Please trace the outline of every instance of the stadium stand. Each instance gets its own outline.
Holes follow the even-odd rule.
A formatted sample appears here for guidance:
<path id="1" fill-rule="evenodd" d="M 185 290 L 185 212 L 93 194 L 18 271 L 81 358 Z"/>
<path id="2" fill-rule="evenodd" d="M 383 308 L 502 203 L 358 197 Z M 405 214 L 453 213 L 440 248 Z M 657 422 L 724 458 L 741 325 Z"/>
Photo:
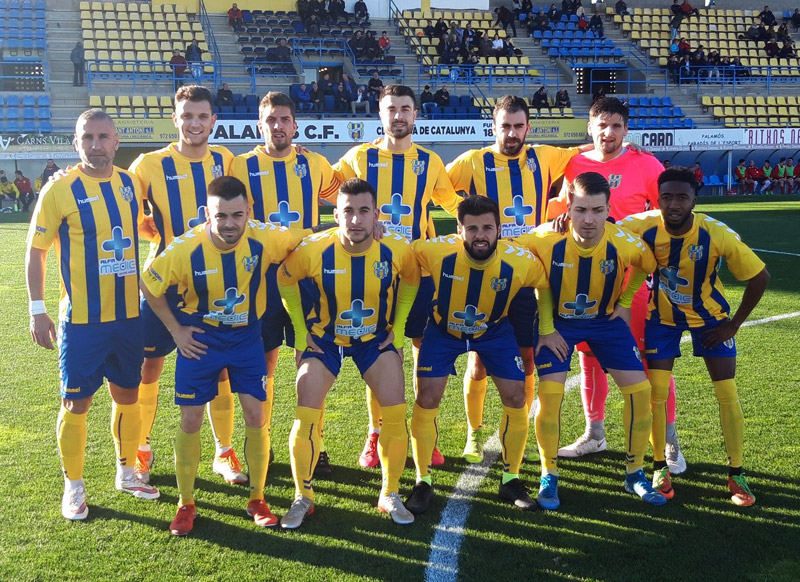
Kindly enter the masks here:
<path id="1" fill-rule="evenodd" d="M 727 127 L 753 126 L 760 127 L 780 127 L 795 123 L 800 117 L 800 96 L 703 96 L 701 102 L 704 110 L 711 110 L 714 119 L 720 121 Z"/>

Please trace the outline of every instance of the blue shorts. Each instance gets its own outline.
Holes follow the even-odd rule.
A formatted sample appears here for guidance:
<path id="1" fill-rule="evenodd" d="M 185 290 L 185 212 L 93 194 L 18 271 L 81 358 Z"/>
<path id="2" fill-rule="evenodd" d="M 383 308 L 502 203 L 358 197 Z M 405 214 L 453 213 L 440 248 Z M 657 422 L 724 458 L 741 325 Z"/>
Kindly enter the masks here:
<path id="1" fill-rule="evenodd" d="M 260 326 L 255 324 L 242 328 L 225 327 L 221 329 L 181 318 L 181 323 L 202 328 L 205 332 L 194 337 L 208 346 L 207 353 L 198 360 L 186 358 L 178 352 L 175 375 L 175 403 L 179 405 L 201 406 L 217 397 L 219 376 L 224 368 L 228 371 L 232 392 L 248 394 L 261 401 L 266 401 L 266 387 L 267 375 L 263 347 L 260 338 Z"/>
<path id="2" fill-rule="evenodd" d="M 510 380 L 525 380 L 525 375 L 522 361 L 512 327 L 506 317 L 475 339 L 460 339 L 442 330 L 431 320 L 425 329 L 419 354 L 416 372 L 418 377 L 440 377 L 456 374 L 454 364 L 458 356 L 469 351 L 477 352 L 489 375 Z"/>
<path id="3" fill-rule="evenodd" d="M 287 346 L 294 347 L 294 330 L 291 320 L 282 303 L 276 276 L 279 264 L 271 264 L 268 268 L 266 275 L 267 309 L 261 321 L 261 332 L 264 352 L 267 353 L 280 346 L 286 341 Z"/>
<path id="4" fill-rule="evenodd" d="M 379 351 L 378 345 L 387 338 L 387 332 L 382 332 L 372 339 L 366 342 L 347 347 L 337 345 L 333 342 L 314 337 L 314 340 L 323 353 L 305 351 L 300 358 L 319 358 L 325 366 L 334 376 L 338 376 L 344 357 L 351 357 L 362 376 L 366 373 L 382 353 L 391 351 L 397 353 L 396 348 L 391 344 Z"/>
<path id="5" fill-rule="evenodd" d="M 620 317 L 610 320 L 606 317 L 587 319 L 566 319 L 555 317 L 555 328 L 565 340 L 569 348 L 568 354 L 564 362 L 560 362 L 556 356 L 547 348 L 543 348 L 536 357 L 536 369 L 540 376 L 555 373 L 569 371 L 571 357 L 576 344 L 585 341 L 603 368 L 622 370 L 644 370 L 639 351 L 629 327 Z"/>
<path id="6" fill-rule="evenodd" d="M 171 353 L 176 347 L 172 336 L 144 298 L 143 296 L 140 300 L 140 310 L 143 323 L 144 343 L 144 350 L 145 358 L 154 358 L 163 357 Z M 168 303 L 175 314 L 178 310 L 178 303 L 180 299 L 176 291 L 171 294 L 169 289 L 166 295 Z"/>
<path id="7" fill-rule="evenodd" d="M 430 307 L 434 295 L 435 287 L 432 276 L 423 276 L 420 281 L 419 289 L 409 314 L 405 330 L 405 337 L 412 338 L 419 338 L 423 337 L 429 315 Z"/>
<path id="8" fill-rule="evenodd" d="M 681 336 L 685 330 L 679 327 L 669 326 L 659 322 L 647 320 L 645 324 L 645 359 L 652 360 L 676 358 L 681 356 L 680 343 Z M 693 347 L 693 355 L 697 357 L 723 358 L 736 357 L 737 353 L 735 338 L 732 338 L 712 349 L 705 348 L 702 344 L 702 332 L 715 328 L 720 322 L 706 326 L 688 329 L 691 335 Z"/>
<path id="9" fill-rule="evenodd" d="M 534 328 L 537 324 L 537 304 L 534 293 L 534 289 L 529 287 L 523 287 L 518 292 L 509 305 L 508 314 L 508 319 L 511 325 L 514 329 L 514 335 L 519 347 L 534 347 Z"/>
<path id="10" fill-rule="evenodd" d="M 96 324 L 74 324 L 62 321 L 58 331 L 60 377 L 61 381 L 61 396 L 66 399 L 77 399 L 93 396 L 102 385 L 104 376 L 110 382 L 126 389 L 137 389 L 141 380 L 141 369 L 144 356 L 142 320 L 140 316 L 135 318 Z"/>

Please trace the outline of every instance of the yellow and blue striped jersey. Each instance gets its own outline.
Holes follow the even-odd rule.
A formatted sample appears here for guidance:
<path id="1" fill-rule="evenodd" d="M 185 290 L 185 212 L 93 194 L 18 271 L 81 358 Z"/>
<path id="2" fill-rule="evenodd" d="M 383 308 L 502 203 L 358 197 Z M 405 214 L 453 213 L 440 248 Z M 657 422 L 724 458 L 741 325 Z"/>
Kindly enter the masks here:
<path id="1" fill-rule="evenodd" d="M 403 237 L 390 233 L 379 241 L 373 241 L 369 249 L 362 253 L 352 254 L 345 250 L 340 240 L 338 228 L 307 236 L 287 258 L 278 272 L 278 283 L 282 286 L 290 286 L 309 278 L 315 288 L 312 310 L 305 316 L 312 335 L 345 347 L 373 339 L 377 334 L 391 329 L 395 311 L 398 279 L 411 286 L 418 286 L 420 278 L 419 266 L 409 244 Z"/>
<path id="2" fill-rule="evenodd" d="M 319 224 L 319 198 L 335 202 L 339 182 L 327 159 L 316 153 L 297 154 L 293 148 L 291 154 L 285 158 L 275 158 L 268 155 L 262 144 L 249 152 L 238 156 L 234 159 L 230 175 L 240 179 L 246 186 L 253 219 L 289 228 L 310 228 Z"/>
<path id="3" fill-rule="evenodd" d="M 60 299 L 60 319 L 76 324 L 100 323 L 133 318 L 139 316 L 139 252 L 137 224 L 141 214 L 142 192 L 138 179 L 130 172 L 114 167 L 110 180 L 100 180 L 87 176 L 78 165 L 61 178 L 47 183 L 41 192 L 31 221 L 28 243 L 31 247 L 47 251 L 54 244 L 60 267 L 61 292 Z"/>
<path id="4" fill-rule="evenodd" d="M 173 240 L 153 261 L 143 274 L 143 281 L 152 294 L 158 296 L 165 294 L 170 286 L 176 285 L 181 298 L 178 308 L 184 313 L 199 317 L 204 323 L 216 327 L 222 326 L 241 327 L 256 323 L 266 310 L 267 298 L 265 275 L 269 265 L 283 260 L 308 231 L 283 228 L 250 220 L 237 246 L 227 251 L 219 250 L 211 241 L 207 222 L 195 227 Z"/>
<path id="5" fill-rule="evenodd" d="M 652 272 L 656 265 L 654 256 L 638 236 L 620 226 L 606 222 L 603 235 L 598 243 L 590 249 L 584 249 L 575 242 L 571 230 L 563 234 L 555 232 L 533 232 L 515 239 L 517 243 L 530 249 L 539 257 L 545 268 L 552 291 L 555 315 L 565 319 L 589 319 L 611 315 L 621 294 L 628 267 L 633 266 L 647 272 Z"/>
<path id="6" fill-rule="evenodd" d="M 386 150 L 377 145 L 367 143 L 352 148 L 333 166 L 341 182 L 356 176 L 370 183 L 377 192 L 379 219 L 389 230 L 397 233 L 409 240 L 425 238 L 429 232 L 430 219 L 428 206 L 431 201 L 454 216 L 461 198 L 457 195 L 448 177 L 443 163 L 438 155 L 432 151 L 414 144 L 408 150 L 397 152 Z"/>
<path id="7" fill-rule="evenodd" d="M 209 146 L 207 153 L 202 159 L 195 160 L 182 155 L 176 150 L 176 144 L 172 143 L 161 149 L 140 155 L 130 166 L 130 171 L 138 176 L 144 189 L 145 201 L 151 212 L 158 235 L 152 240 L 147 264 L 178 236 L 205 221 L 205 213 L 207 186 L 213 179 L 228 174 L 234 155 L 224 146 Z"/>
<path id="8" fill-rule="evenodd" d="M 737 233 L 712 217 L 699 213 L 693 214 L 693 226 L 686 234 L 679 236 L 670 235 L 664 227 L 660 210 L 631 215 L 620 223 L 639 235 L 653 252 L 657 262 L 653 279 L 654 288 L 651 296 L 649 317 L 666 325 L 685 328 L 700 327 L 728 317 L 730 310 L 718 272 L 723 257 L 731 273 L 740 281 L 748 280 L 764 269 L 765 265 L 748 246 L 743 243 Z"/>
<path id="9" fill-rule="evenodd" d="M 435 322 L 443 331 L 461 339 L 472 339 L 480 336 L 507 316 L 509 304 L 521 287 L 533 287 L 544 288 L 548 286 L 546 275 L 541 263 L 527 248 L 499 239 L 494 257 L 484 265 L 477 265 L 467 255 L 461 238 L 456 235 L 448 235 L 425 241 L 415 241 L 412 245 L 423 273 L 432 275 L 435 286 L 434 300 L 431 305 L 432 316 Z"/>
<path id="10" fill-rule="evenodd" d="M 500 209 L 501 237 L 509 238 L 528 233 L 540 224 L 546 221 L 548 198 L 552 184 L 562 176 L 569 161 L 580 152 L 577 148 L 561 148 L 545 145 L 524 146 L 517 156 L 509 157 L 495 151 L 492 146 L 466 152 L 447 165 L 447 172 L 455 189 L 469 194 L 486 196 L 498 203 Z"/>

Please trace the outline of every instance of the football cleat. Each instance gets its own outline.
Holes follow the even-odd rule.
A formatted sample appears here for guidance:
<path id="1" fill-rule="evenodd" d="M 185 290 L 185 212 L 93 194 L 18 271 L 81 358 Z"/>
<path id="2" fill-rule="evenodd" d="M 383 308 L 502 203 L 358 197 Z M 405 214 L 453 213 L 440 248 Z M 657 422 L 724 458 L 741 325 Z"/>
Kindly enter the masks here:
<path id="1" fill-rule="evenodd" d="M 396 524 L 405 525 L 410 524 L 414 522 L 414 515 L 404 505 L 398 493 L 394 492 L 387 495 L 381 495 L 378 501 L 378 509 L 384 513 L 388 513 L 391 518 Z"/>
<path id="2" fill-rule="evenodd" d="M 484 456 L 484 442 L 482 430 L 478 429 L 479 430 L 469 430 L 465 447 L 462 456 L 469 463 L 482 463 Z"/>
<path id="3" fill-rule="evenodd" d="M 172 535 L 183 536 L 192 531 L 194 520 L 196 516 L 196 509 L 194 504 L 187 504 L 178 508 L 176 515 L 170 525 L 170 531 Z"/>
<path id="4" fill-rule="evenodd" d="M 330 464 L 329 457 L 325 451 L 321 451 L 319 455 L 318 460 L 313 472 L 313 476 L 316 478 L 325 478 L 331 475 L 333 472 L 332 466 Z"/>
<path id="5" fill-rule="evenodd" d="M 756 499 L 749 487 L 744 472 L 742 474 L 728 477 L 728 487 L 731 493 L 731 501 L 738 506 L 750 506 L 754 504 Z"/>
<path id="6" fill-rule="evenodd" d="M 88 515 L 88 507 L 86 503 L 86 493 L 83 479 L 79 479 L 74 487 L 65 482 L 65 487 L 62 502 L 62 514 L 65 519 L 73 521 L 77 521 L 86 519 Z"/>
<path id="7" fill-rule="evenodd" d="M 150 471 L 154 463 L 154 454 L 152 450 L 146 451 L 139 450 L 137 453 L 137 457 L 134 468 L 134 474 L 142 481 L 149 484 L 150 476 Z"/>
<path id="8" fill-rule="evenodd" d="M 432 454 L 431 466 L 439 466 L 444 465 L 445 459 L 443 455 L 437 447 L 435 447 Z"/>
<path id="9" fill-rule="evenodd" d="M 607 447 L 606 439 L 604 437 L 600 439 L 595 439 L 586 434 L 584 434 L 571 444 L 561 448 L 558 451 L 558 456 L 568 458 L 573 458 L 605 451 Z"/>
<path id="10" fill-rule="evenodd" d="M 248 481 L 248 476 L 242 472 L 242 467 L 241 463 L 237 457 L 233 448 L 219 455 L 215 456 L 213 463 L 213 472 L 221 475 L 226 482 L 233 484 L 246 484 Z"/>
<path id="11" fill-rule="evenodd" d="M 363 450 L 359 458 L 359 465 L 364 468 L 373 468 L 378 466 L 380 461 L 378 453 L 378 444 L 379 434 L 373 432 L 368 434 Z"/>
<path id="12" fill-rule="evenodd" d="M 536 501 L 539 507 L 545 510 L 557 510 L 560 506 L 560 500 L 558 496 L 558 476 L 553 474 L 545 474 L 540 479 L 540 487 Z"/>
<path id="13" fill-rule="evenodd" d="M 118 491 L 124 492 L 132 495 L 137 498 L 146 499 L 157 499 L 160 495 L 158 489 L 143 481 L 133 473 L 127 478 L 118 470 L 115 481 L 115 486 Z"/>
<path id="14" fill-rule="evenodd" d="M 419 515 L 425 513 L 429 508 L 433 495 L 433 487 L 426 482 L 422 481 L 415 484 L 405 503 L 406 508 L 415 515 Z"/>
<path id="15" fill-rule="evenodd" d="M 668 499 L 672 499 L 675 493 L 671 483 L 669 467 L 662 467 L 664 468 L 654 470 L 652 485 L 653 488 Z"/>
<path id="16" fill-rule="evenodd" d="M 537 503 L 529 495 L 526 488 L 520 479 L 516 478 L 504 484 L 501 482 L 499 489 L 499 496 L 501 500 L 508 502 L 525 511 L 533 511 L 537 509 Z"/>
<path id="17" fill-rule="evenodd" d="M 633 473 L 626 474 L 624 487 L 627 492 L 637 495 L 646 503 L 659 506 L 667 503 L 667 498 L 659 492 L 655 490 L 645 476 L 644 471 L 641 469 Z"/>
<path id="18" fill-rule="evenodd" d="M 278 523 L 278 519 L 271 511 L 265 501 L 263 499 L 259 500 L 250 500 L 246 509 L 247 514 L 254 519 L 255 524 L 261 527 L 275 527 Z"/>
<path id="19" fill-rule="evenodd" d="M 665 455 L 667 464 L 671 475 L 678 475 L 686 471 L 687 467 L 687 464 L 681 448 L 677 442 L 673 443 L 667 442 L 665 449 Z"/>
<path id="20" fill-rule="evenodd" d="M 312 515 L 315 509 L 313 501 L 305 496 L 298 495 L 292 503 L 288 512 L 281 518 L 280 523 L 281 528 L 286 529 L 296 529 L 300 527 L 306 517 Z"/>

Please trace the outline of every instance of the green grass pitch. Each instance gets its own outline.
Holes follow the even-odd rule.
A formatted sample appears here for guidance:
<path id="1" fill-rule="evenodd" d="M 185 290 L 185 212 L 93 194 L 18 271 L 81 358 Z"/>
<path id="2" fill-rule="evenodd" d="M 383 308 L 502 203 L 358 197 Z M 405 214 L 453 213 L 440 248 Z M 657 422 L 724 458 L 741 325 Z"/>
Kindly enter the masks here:
<path id="1" fill-rule="evenodd" d="M 86 523 L 68 523 L 59 515 L 62 486 L 54 430 L 59 403 L 56 354 L 36 347 L 29 338 L 23 259 L 27 225 L 6 216 L 0 225 L 0 379 L 0 493 L 0 579 L 9 580 L 404 580 L 424 580 L 433 538 L 443 509 L 466 465 L 460 458 L 466 426 L 459 376 L 451 379 L 440 413 L 440 446 L 448 462 L 433 473 L 437 496 L 431 511 L 410 527 L 398 527 L 374 508 L 380 484 L 380 472 L 357 467 L 366 425 L 364 387 L 350 361 L 328 397 L 325 441 L 335 469 L 332 479 L 315 483 L 318 512 L 297 532 L 259 529 L 245 516 L 246 489 L 222 483 L 212 472 L 213 444 L 207 423 L 203 430 L 203 455 L 197 481 L 198 518 L 194 532 L 186 539 L 172 539 L 167 530 L 177 498 L 172 459 L 172 439 L 177 426 L 177 410 L 173 403 L 172 359 L 164 372 L 153 442 L 156 458 L 152 479 L 163 495 L 155 502 L 138 500 L 114 491 L 113 447 L 109 433 L 110 400 L 105 390 L 99 391 L 89 416 L 86 479 L 91 516 Z M 800 363 L 800 316 L 740 329 L 738 384 L 745 415 L 745 465 L 758 504 L 750 508 L 733 507 L 726 494 L 724 453 L 713 390 L 702 363 L 687 354 L 675 365 L 678 388 L 678 430 L 689 465 L 688 473 L 675 478 L 676 497 L 664 508 L 651 508 L 622 490 L 623 463 L 620 395 L 612 388 L 608 406 L 608 453 L 561 463 L 561 512 L 525 514 L 499 502 L 496 495 L 502 467 L 497 462 L 475 495 L 458 554 L 457 580 L 793 580 L 800 580 Z M 729 224 L 754 248 L 800 254 L 800 202 L 793 200 L 704 201 L 698 208 Z M 285 350 L 278 365 L 272 435 L 275 461 L 270 468 L 265 497 L 277 515 L 285 514 L 293 494 L 287 439 L 294 413 L 294 361 Z M 772 275 L 771 285 L 751 320 L 800 311 L 800 255 L 760 253 Z M 572 390 L 564 403 L 562 442 L 569 442 L 583 430 L 579 393 Z M 491 386 L 485 414 L 489 431 L 497 430 L 499 399 Z M 47 291 L 49 311 L 56 314 L 57 273 L 51 257 Z M 726 271 L 721 274 L 733 306 L 737 306 L 743 287 Z M 525 462 L 522 475 L 533 487 L 538 481 L 538 463 Z M 411 456 L 401 486 L 404 493 L 414 484 Z M 238 412 L 235 442 L 241 457 L 243 424 Z M 437 230 L 447 232 L 454 224 L 437 212 Z"/>

